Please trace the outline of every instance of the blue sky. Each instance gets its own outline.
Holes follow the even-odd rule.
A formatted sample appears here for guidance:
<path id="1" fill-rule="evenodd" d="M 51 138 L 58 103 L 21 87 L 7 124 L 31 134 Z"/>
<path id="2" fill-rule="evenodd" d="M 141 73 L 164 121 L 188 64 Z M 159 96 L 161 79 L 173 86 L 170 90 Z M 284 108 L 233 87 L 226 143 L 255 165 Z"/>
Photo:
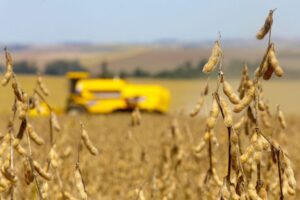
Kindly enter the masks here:
<path id="1" fill-rule="evenodd" d="M 199 41 L 209 39 L 215 39 L 220 30 L 223 38 L 254 38 L 257 31 L 260 28 L 264 21 L 269 9 L 273 8 L 277 8 L 274 18 L 275 22 L 273 32 L 274 36 L 286 38 L 300 38 L 300 28 L 299 24 L 300 18 L 300 0 L 295 0 L 291 1 L 285 0 L 208 0 L 206 1 L 198 0 L 105 0 L 0 0 L 0 43 L 45 43 L 50 44 L 64 42 L 103 42 L 107 43 L 116 42 L 150 42 L 160 39 L 174 38 L 184 41 Z"/>

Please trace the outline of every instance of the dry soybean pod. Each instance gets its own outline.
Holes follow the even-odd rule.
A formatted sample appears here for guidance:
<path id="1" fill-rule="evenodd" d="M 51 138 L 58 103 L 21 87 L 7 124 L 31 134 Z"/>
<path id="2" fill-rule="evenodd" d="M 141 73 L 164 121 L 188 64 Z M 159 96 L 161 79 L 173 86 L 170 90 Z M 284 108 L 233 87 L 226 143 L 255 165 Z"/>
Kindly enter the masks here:
<path id="1" fill-rule="evenodd" d="M 214 98 L 213 97 L 212 109 L 211 107 L 210 115 L 207 119 L 206 124 L 207 128 L 210 129 L 214 128 L 217 118 L 219 114 L 219 107 L 216 99 Z"/>
<path id="2" fill-rule="evenodd" d="M 270 50 L 272 45 L 270 44 L 269 44 L 265 53 L 261 62 L 259 66 L 255 71 L 255 75 L 257 79 L 258 78 L 264 75 L 264 77 L 267 71 L 268 71 L 269 65 L 268 59 L 269 53 Z M 272 74 L 271 72 L 270 77 Z"/>
<path id="3" fill-rule="evenodd" d="M 82 178 L 80 172 L 78 168 L 76 168 L 75 173 L 75 181 L 78 192 L 79 191 L 81 199 L 84 200 L 88 199 L 87 198 L 87 194 L 85 190 L 83 182 L 82 183 Z"/>
<path id="4" fill-rule="evenodd" d="M 270 122 L 269 117 L 266 111 L 262 111 L 261 114 L 261 119 L 262 123 L 266 128 L 270 128 L 271 127 L 271 123 Z"/>
<path id="5" fill-rule="evenodd" d="M 278 119 L 280 123 L 281 128 L 284 129 L 285 129 L 287 125 L 286 122 L 283 112 L 281 110 L 279 105 L 277 106 L 278 112 Z"/>
<path id="6" fill-rule="evenodd" d="M 44 95 L 47 96 L 49 96 L 49 91 L 46 86 L 45 83 L 44 83 L 42 78 L 40 74 L 38 74 L 37 82 L 39 87 Z"/>
<path id="7" fill-rule="evenodd" d="M 81 137 L 84 143 L 84 144 L 88 150 L 92 155 L 98 155 L 98 153 L 99 153 L 97 148 L 93 145 L 89 137 L 87 132 L 84 128 L 84 126 L 81 122 Z"/>
<path id="8" fill-rule="evenodd" d="M 1 169 L 1 172 L 4 177 L 10 182 L 14 185 L 18 180 L 17 175 L 16 177 L 15 171 L 5 166 L 4 165 Z"/>
<path id="9" fill-rule="evenodd" d="M 51 165 L 55 168 L 57 168 L 59 163 L 59 157 L 56 151 L 56 144 L 54 144 L 51 149 L 50 151 L 50 155 Z"/>
<path id="10" fill-rule="evenodd" d="M 292 168 L 290 160 L 283 154 L 280 155 L 283 157 L 282 161 L 283 159 L 284 172 L 286 175 L 288 179 L 288 183 L 289 187 L 293 189 L 294 190 L 296 190 L 297 184 L 295 179 L 294 172 Z"/>
<path id="11" fill-rule="evenodd" d="M 249 76 L 248 67 L 246 63 L 245 62 L 244 67 L 242 73 L 242 77 L 240 81 L 240 83 L 238 89 L 239 95 L 239 99 L 242 99 L 244 97 L 245 93 L 245 83 L 249 80 Z"/>
<path id="12" fill-rule="evenodd" d="M 264 81 L 265 80 L 269 80 L 271 77 L 274 71 L 273 66 L 272 68 L 269 64 L 268 67 L 266 71 L 263 76 Z"/>
<path id="13" fill-rule="evenodd" d="M 226 127 L 231 127 L 233 122 L 232 115 L 231 111 L 226 102 L 224 99 L 220 98 L 220 102 L 222 109 L 224 113 L 224 123 Z"/>
<path id="14" fill-rule="evenodd" d="M 24 120 L 26 117 L 26 113 L 28 109 L 27 108 L 27 104 L 24 103 L 20 101 L 17 101 L 17 108 L 19 116 L 20 121 L 21 120 Z"/>
<path id="15" fill-rule="evenodd" d="M 141 123 L 141 114 L 138 107 L 136 106 L 132 112 L 131 115 L 131 125 L 132 127 L 139 126 Z"/>
<path id="16" fill-rule="evenodd" d="M 27 130 L 30 137 L 35 143 L 39 145 L 43 145 L 44 143 L 44 142 L 43 138 L 40 137 L 33 128 L 31 124 L 27 124 Z"/>
<path id="17" fill-rule="evenodd" d="M 266 58 L 265 62 L 264 60 L 261 66 L 261 69 L 259 66 L 255 71 L 255 76 L 258 77 L 259 77 L 263 76 L 268 69 L 269 65 L 268 58 Z"/>
<path id="18" fill-rule="evenodd" d="M 239 120 L 239 121 L 234 124 L 233 127 L 234 130 L 238 130 L 243 126 L 241 125 L 245 124 L 245 120 L 246 122 L 245 117 L 246 116 L 242 116 Z"/>
<path id="19" fill-rule="evenodd" d="M 49 187 L 48 182 L 44 182 L 42 186 L 41 191 L 42 195 L 41 193 L 43 199 L 48 199 L 48 197 Z"/>
<path id="20" fill-rule="evenodd" d="M 33 183 L 34 177 L 33 173 L 30 167 L 30 165 L 28 159 L 24 158 L 23 157 L 23 161 L 24 175 L 26 184 L 29 185 L 32 181 Z"/>
<path id="21" fill-rule="evenodd" d="M 0 156 L 3 156 L 3 154 L 8 147 L 9 146 L 10 138 L 10 134 L 8 133 L 4 136 L 2 144 L 0 146 Z"/>
<path id="22" fill-rule="evenodd" d="M 274 44 L 272 44 L 270 49 L 268 59 L 269 65 L 273 68 L 274 72 L 277 75 L 275 76 L 281 77 L 284 73 L 283 69 L 280 67 L 279 62 L 277 58 L 275 53 Z"/>
<path id="23" fill-rule="evenodd" d="M 223 82 L 223 91 L 226 96 L 227 96 L 231 103 L 235 104 L 239 104 L 240 102 L 240 100 L 238 96 L 234 93 L 232 88 L 230 84 L 225 80 Z"/>
<path id="24" fill-rule="evenodd" d="M 70 156 L 72 152 L 72 147 L 71 146 L 67 146 L 64 150 L 60 155 L 60 157 L 65 159 L 66 158 Z"/>
<path id="25" fill-rule="evenodd" d="M 70 193 L 66 191 L 62 191 L 61 193 L 62 197 L 61 196 L 62 199 L 71 200 L 77 200 L 77 198 L 73 197 Z"/>
<path id="26" fill-rule="evenodd" d="M 50 173 L 46 172 L 40 165 L 38 162 L 34 161 L 33 160 L 33 164 L 34 168 L 38 174 L 46 180 L 50 181 L 52 177 Z"/>
<path id="27" fill-rule="evenodd" d="M 203 139 L 197 146 L 193 148 L 195 154 L 197 154 L 201 152 L 204 148 L 206 143 L 205 142 Z"/>
<path id="28" fill-rule="evenodd" d="M 6 72 L 3 78 L 1 84 L 3 85 L 1 86 L 6 86 L 9 82 L 10 78 L 11 79 L 13 72 L 11 71 L 6 71 Z"/>
<path id="29" fill-rule="evenodd" d="M 60 127 L 56 114 L 52 111 L 51 111 L 50 115 L 51 125 L 52 123 L 52 128 L 53 128 L 57 131 L 59 132 L 61 128 Z"/>
<path id="30" fill-rule="evenodd" d="M 24 102 L 23 97 L 22 91 L 20 87 L 19 87 L 17 82 L 15 78 L 13 78 L 12 81 L 12 87 L 14 91 L 15 97 L 16 97 L 18 101 L 20 101 Z"/>
<path id="31" fill-rule="evenodd" d="M 254 97 L 255 93 L 255 88 L 252 82 L 249 82 L 249 90 L 248 88 L 247 92 L 243 98 L 240 102 L 240 103 L 234 106 L 233 111 L 237 113 L 240 112 L 250 104 Z"/>
<path id="32" fill-rule="evenodd" d="M 137 196 L 137 200 L 146 200 L 144 193 L 142 188 L 137 188 L 136 191 Z"/>
<path id="33" fill-rule="evenodd" d="M 221 49 L 219 41 L 215 41 L 215 44 L 212 51 L 211 55 L 208 60 L 208 61 L 204 66 L 202 71 L 205 73 L 209 73 L 213 71 L 215 68 L 219 60 L 219 58 L 221 54 Z"/>
<path id="34" fill-rule="evenodd" d="M 274 10 L 270 10 L 268 15 L 263 26 L 259 31 L 256 36 L 258 38 L 256 39 L 262 40 L 265 36 L 270 30 L 273 22 L 273 14 Z"/>
<path id="35" fill-rule="evenodd" d="M 2 80 L 1 84 L 3 85 L 1 86 L 6 86 L 9 82 L 13 75 L 13 67 L 11 54 L 8 52 L 6 48 L 3 50 L 5 51 L 6 63 L 6 72 L 3 79 Z"/>
<path id="36" fill-rule="evenodd" d="M 259 99 L 258 103 L 258 107 L 260 111 L 265 111 L 266 107 L 265 109 L 265 102 L 264 104 L 263 100 Z"/>
<path id="37" fill-rule="evenodd" d="M 13 139 L 13 145 L 12 143 L 13 146 L 20 155 L 25 156 L 27 155 L 27 153 L 25 149 L 20 145 L 20 140 L 18 139 Z"/>
<path id="38" fill-rule="evenodd" d="M 202 93 L 200 97 L 197 102 L 197 103 L 190 114 L 191 117 L 195 117 L 201 110 L 202 106 L 203 108 L 204 100 L 204 96 Z"/>

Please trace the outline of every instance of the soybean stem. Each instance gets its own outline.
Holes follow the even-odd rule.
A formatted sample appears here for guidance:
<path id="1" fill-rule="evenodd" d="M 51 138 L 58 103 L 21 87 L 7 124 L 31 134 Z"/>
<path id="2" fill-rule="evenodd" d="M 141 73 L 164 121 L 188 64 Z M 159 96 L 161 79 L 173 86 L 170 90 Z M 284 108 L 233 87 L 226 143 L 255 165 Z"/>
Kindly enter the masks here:
<path id="1" fill-rule="evenodd" d="M 279 177 L 280 189 L 280 200 L 284 200 L 284 197 L 282 187 L 282 178 L 281 171 L 280 156 L 280 151 L 277 150 L 276 152 L 277 158 L 278 173 Z"/>

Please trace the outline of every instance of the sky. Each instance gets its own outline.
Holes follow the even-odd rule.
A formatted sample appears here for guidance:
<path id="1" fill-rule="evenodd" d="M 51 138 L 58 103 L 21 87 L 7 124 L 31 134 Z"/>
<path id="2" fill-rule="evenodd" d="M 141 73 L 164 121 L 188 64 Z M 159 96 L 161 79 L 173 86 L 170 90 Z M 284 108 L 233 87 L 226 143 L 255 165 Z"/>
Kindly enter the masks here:
<path id="1" fill-rule="evenodd" d="M 263 23 L 270 9 L 277 8 L 274 15 L 273 36 L 292 39 L 300 38 L 300 0 L 294 0 L 182 0 L 62 0 L 0 0 L 0 43 L 43 44 L 53 44 L 67 42 L 115 43 L 147 43 L 163 39 L 174 39 L 187 42 L 209 40 L 216 39 L 220 30 L 223 38 L 233 39 L 238 38 L 247 39 L 254 38 L 256 33 Z"/>

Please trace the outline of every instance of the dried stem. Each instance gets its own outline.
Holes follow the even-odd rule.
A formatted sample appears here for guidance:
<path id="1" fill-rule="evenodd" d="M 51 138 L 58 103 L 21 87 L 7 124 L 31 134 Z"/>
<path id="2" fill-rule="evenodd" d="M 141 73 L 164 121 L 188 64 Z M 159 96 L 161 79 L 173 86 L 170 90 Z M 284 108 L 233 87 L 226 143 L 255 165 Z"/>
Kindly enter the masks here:
<path id="1" fill-rule="evenodd" d="M 11 130 L 9 131 L 10 135 L 10 168 L 13 172 L 14 166 L 14 155 L 13 140 L 14 136 L 13 135 L 13 130 Z M 14 198 L 14 187 L 12 184 L 12 187 L 10 191 L 10 199 L 13 200 Z"/>
<path id="2" fill-rule="evenodd" d="M 212 151 L 212 146 L 211 137 L 209 137 L 208 146 L 209 163 L 209 168 L 204 179 L 204 183 L 207 183 L 213 174 L 213 165 L 212 156 L 213 158 Z"/>
<path id="3" fill-rule="evenodd" d="M 39 96 L 46 105 L 50 111 L 53 111 L 53 109 L 43 96 L 36 88 L 34 91 L 34 93 L 35 93 Z"/>
<path id="4" fill-rule="evenodd" d="M 231 154 L 231 127 L 227 127 L 228 137 L 228 167 L 227 174 L 226 178 L 227 176 L 227 180 L 230 184 L 231 169 L 231 159 L 232 161 Z"/>
<path id="5" fill-rule="evenodd" d="M 272 27 L 272 24 L 269 31 L 268 44 L 269 47 L 271 43 Z M 274 12 L 276 9 L 273 10 L 273 11 Z"/>
<path id="6" fill-rule="evenodd" d="M 51 148 L 54 144 L 53 133 L 53 126 L 51 118 L 49 118 L 49 125 L 50 129 L 49 130 L 50 136 L 50 140 Z"/>
<path id="7" fill-rule="evenodd" d="M 61 179 L 61 177 L 58 170 L 55 170 L 55 174 L 58 181 L 59 186 L 61 190 L 62 196 L 64 193 L 64 189 Z"/>
<path id="8" fill-rule="evenodd" d="M 85 193 L 87 194 L 86 185 L 83 179 L 82 174 L 80 167 L 80 159 L 81 143 L 81 136 L 79 139 L 77 151 L 77 156 L 76 167 L 75 165 L 76 171 L 77 169 L 80 175 L 81 181 L 82 182 Z M 82 124 L 80 121 L 81 126 L 82 128 Z"/>
<path id="9" fill-rule="evenodd" d="M 230 183 L 231 171 L 231 159 L 232 161 L 231 154 L 231 133 L 232 127 L 227 127 L 228 139 L 228 165 L 226 178 L 229 183 Z M 225 118 L 224 112 L 221 105 L 220 100 L 219 94 L 216 91 L 213 95 L 217 102 L 223 119 Z M 222 77 L 219 79 L 222 80 Z"/>
<path id="10" fill-rule="evenodd" d="M 222 70 L 223 64 L 223 62 L 224 56 L 222 52 L 221 57 L 219 63 L 219 71 L 218 78 L 217 87 L 214 93 L 213 92 L 213 97 L 215 98 L 217 102 L 223 119 L 225 118 L 224 112 L 221 105 L 220 100 L 220 98 L 218 92 L 221 83 L 222 83 L 224 78 L 224 74 Z M 230 183 L 231 171 L 231 159 L 232 161 L 231 154 L 231 127 L 227 127 L 228 139 L 228 166 L 226 178 L 228 183 Z M 221 38 L 221 35 L 220 36 Z"/>
<path id="11" fill-rule="evenodd" d="M 270 134 L 271 137 L 275 135 L 276 136 L 278 132 L 279 134 L 279 124 L 277 122 L 279 114 L 279 106 L 277 106 L 276 112 L 273 118 L 273 125 L 274 123 L 273 128 Z"/>
<path id="12" fill-rule="evenodd" d="M 263 181 L 261 179 L 261 164 L 259 161 L 257 164 L 257 178 L 256 187 L 256 191 L 259 192 L 263 185 Z"/>
<path id="13" fill-rule="evenodd" d="M 13 172 L 14 168 L 14 150 L 13 146 L 14 132 L 14 122 L 16 114 L 17 109 L 16 108 L 16 104 L 17 100 L 15 96 L 14 101 L 14 103 L 12 108 L 13 112 L 13 116 L 11 120 L 9 122 L 8 127 L 8 131 L 10 135 L 10 168 Z M 14 198 L 14 185 L 12 185 L 10 192 L 10 199 L 13 200 Z M 6 49 L 5 50 L 6 52 Z"/>
<path id="14" fill-rule="evenodd" d="M 46 105 L 50 111 L 53 111 L 53 109 L 49 104 L 44 97 L 37 89 L 37 87 L 34 89 L 34 93 L 37 94 Z M 53 126 L 51 118 L 49 118 L 49 123 L 50 129 L 49 134 L 50 132 L 50 143 L 52 147 L 54 144 L 53 130 Z"/>
<path id="15" fill-rule="evenodd" d="M 258 128 L 255 129 L 255 130 L 257 134 L 259 134 L 264 137 L 274 150 L 278 151 L 282 153 L 286 156 L 289 157 L 281 148 L 279 145 L 275 145 L 275 143 L 271 140 L 273 139 L 271 139 L 267 136 Z"/>
<path id="16" fill-rule="evenodd" d="M 213 163 L 212 158 L 213 157 L 212 154 L 212 146 L 211 137 L 209 137 L 209 143 L 208 148 L 209 156 L 209 160 L 210 166 L 209 170 L 212 172 L 213 167 Z"/>
<path id="17" fill-rule="evenodd" d="M 279 179 L 280 189 L 280 200 L 284 200 L 284 198 L 282 186 L 282 177 L 280 158 L 280 151 L 276 151 L 277 162 L 278 172 Z"/>
<path id="18" fill-rule="evenodd" d="M 29 151 L 29 155 L 27 157 L 28 162 L 29 162 L 32 173 L 35 183 L 38 193 L 39 197 L 39 199 L 43 199 L 39 183 L 38 182 L 35 172 L 35 171 L 32 158 L 32 151 L 30 139 L 28 132 L 29 131 L 26 131 L 28 147 Z"/>

